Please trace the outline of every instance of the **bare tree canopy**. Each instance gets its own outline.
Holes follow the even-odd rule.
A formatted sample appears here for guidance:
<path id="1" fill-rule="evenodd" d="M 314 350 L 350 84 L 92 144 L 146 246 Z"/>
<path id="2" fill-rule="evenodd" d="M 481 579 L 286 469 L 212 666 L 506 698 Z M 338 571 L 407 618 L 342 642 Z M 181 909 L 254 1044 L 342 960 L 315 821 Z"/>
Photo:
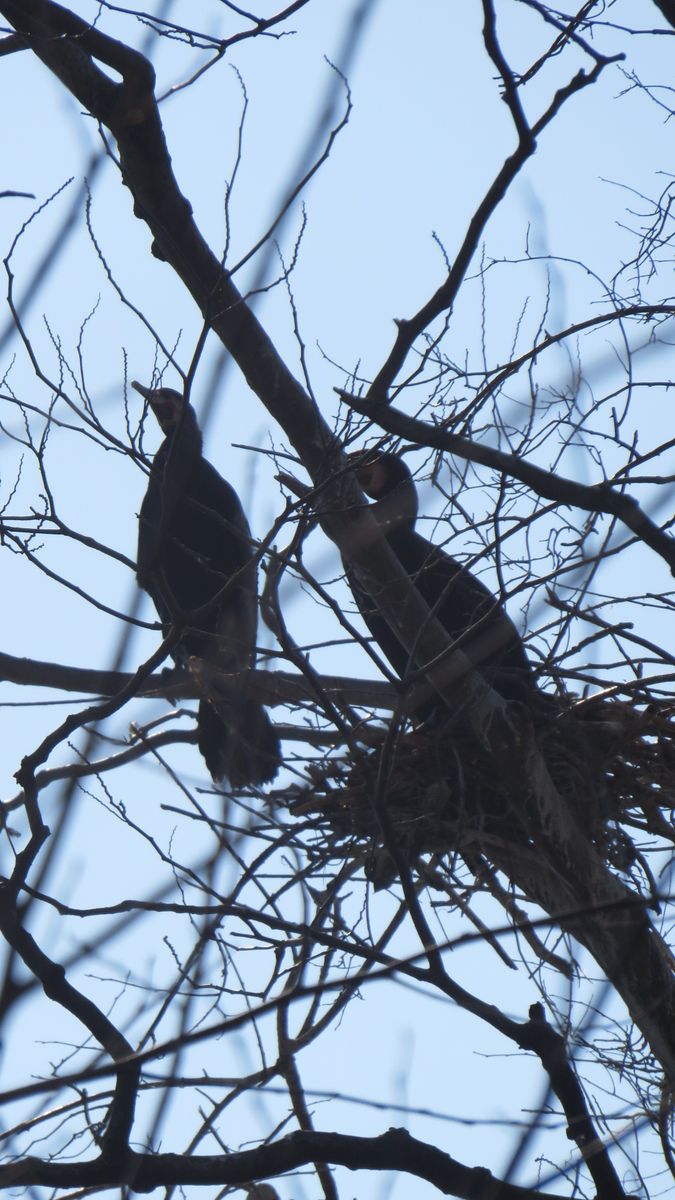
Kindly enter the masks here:
<path id="1" fill-rule="evenodd" d="M 562 8 L 535 0 L 267 2 L 254 11 L 224 0 L 152 0 L 143 10 L 102 1 L 0 0 L 5 113 L 0 513 L 6 608 L 0 668 L 5 736 L 1 913 L 4 1075 L 1 1186 L 42 1195 L 165 1190 L 262 1200 L 449 1195 L 475 1200 L 664 1197 L 674 1189 L 675 975 L 672 944 L 675 769 L 673 455 L 669 367 L 673 334 L 671 120 L 675 6 L 667 0 L 597 0 Z"/>

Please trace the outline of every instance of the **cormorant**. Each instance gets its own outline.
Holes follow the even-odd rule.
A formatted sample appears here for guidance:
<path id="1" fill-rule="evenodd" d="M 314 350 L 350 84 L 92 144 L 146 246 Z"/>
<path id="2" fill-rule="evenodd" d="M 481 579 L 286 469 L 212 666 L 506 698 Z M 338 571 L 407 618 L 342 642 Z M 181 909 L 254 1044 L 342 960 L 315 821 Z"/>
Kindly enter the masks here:
<path id="1" fill-rule="evenodd" d="M 180 640 L 171 653 L 181 667 L 196 659 L 194 675 L 203 682 L 210 672 L 199 669 L 199 662 L 213 665 L 231 677 L 254 666 L 257 617 L 257 579 L 249 526 L 236 492 L 202 456 L 202 438 L 193 407 L 171 388 L 148 388 L 136 382 L 131 385 L 148 401 L 165 437 L 153 460 L 148 486 L 139 515 L 137 582 L 152 598 L 166 635 L 173 625 L 180 627 Z M 198 746 L 215 781 L 227 778 L 234 788 L 270 782 L 276 775 L 280 764 L 280 744 L 266 711 L 258 701 L 242 692 L 241 680 L 235 688 L 220 688 L 214 675 L 198 710 Z"/>
<path id="2" fill-rule="evenodd" d="M 418 507 L 417 491 L 409 468 L 396 453 L 358 453 L 350 455 L 359 485 L 374 502 L 370 508 L 386 536 L 387 542 L 435 616 L 490 685 L 507 701 L 516 700 L 538 708 L 546 699 L 537 687 L 535 676 L 516 628 L 502 606 L 485 585 L 466 568 L 415 530 Z M 399 676 L 404 679 L 410 668 L 410 655 L 379 611 L 375 602 L 349 571 L 351 589 L 362 616 L 375 640 Z M 438 707 L 432 703 L 421 707 L 418 714 L 428 718 Z"/>

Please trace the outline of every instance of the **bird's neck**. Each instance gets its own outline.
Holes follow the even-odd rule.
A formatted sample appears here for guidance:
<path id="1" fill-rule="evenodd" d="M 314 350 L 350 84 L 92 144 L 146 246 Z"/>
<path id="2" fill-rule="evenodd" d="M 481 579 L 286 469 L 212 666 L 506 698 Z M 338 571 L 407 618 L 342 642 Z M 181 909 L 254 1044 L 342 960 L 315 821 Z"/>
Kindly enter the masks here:
<path id="1" fill-rule="evenodd" d="M 380 498 L 370 505 L 370 510 L 384 533 L 389 533 L 405 528 L 414 530 L 417 513 L 417 496 L 414 486 L 401 482 Z"/>
<path id="2" fill-rule="evenodd" d="M 163 464 L 169 461 L 177 460 L 186 465 L 193 462 L 201 457 L 203 441 L 201 432 L 198 426 L 194 412 L 190 409 L 186 408 L 175 426 L 168 431 L 160 447 L 156 456 Z"/>

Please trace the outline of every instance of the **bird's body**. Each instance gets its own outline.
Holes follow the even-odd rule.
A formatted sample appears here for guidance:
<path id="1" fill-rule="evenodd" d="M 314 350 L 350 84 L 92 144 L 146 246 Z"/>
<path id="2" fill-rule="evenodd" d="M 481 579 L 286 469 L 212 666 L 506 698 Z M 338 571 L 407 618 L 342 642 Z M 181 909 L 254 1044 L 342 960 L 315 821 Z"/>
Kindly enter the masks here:
<path id="1" fill-rule="evenodd" d="M 181 637 L 171 653 L 178 665 L 189 666 L 192 659 L 203 665 L 196 674 L 203 683 L 208 674 L 213 681 L 200 703 L 198 717 L 199 748 L 214 779 L 227 778 L 234 787 L 258 785 L 274 778 L 279 766 L 279 743 L 273 728 L 261 704 L 246 694 L 245 684 L 233 678 L 254 665 L 257 621 L 257 581 L 249 525 L 235 491 L 202 456 L 202 440 L 193 408 L 173 389 L 150 389 L 134 383 L 134 387 L 147 399 L 166 436 L 153 461 L 148 486 L 139 516 L 137 575 L 139 585 L 151 596 L 165 632 L 177 625 Z M 217 672 L 205 671 L 204 666 L 218 668 Z"/>
<path id="2" fill-rule="evenodd" d="M 418 503 L 415 485 L 408 467 L 398 456 L 389 453 L 370 456 L 354 456 L 357 479 L 365 492 L 375 501 L 370 507 L 385 534 L 388 544 L 435 616 L 486 680 L 504 699 L 536 704 L 541 695 L 517 629 L 502 606 L 485 585 L 466 568 L 415 530 Z M 410 654 L 378 609 L 376 596 L 371 597 L 349 571 L 350 585 L 361 614 L 373 637 L 401 679 L 405 680 L 411 669 Z M 427 716 L 436 708 L 432 703 L 421 710 L 420 715 Z"/>

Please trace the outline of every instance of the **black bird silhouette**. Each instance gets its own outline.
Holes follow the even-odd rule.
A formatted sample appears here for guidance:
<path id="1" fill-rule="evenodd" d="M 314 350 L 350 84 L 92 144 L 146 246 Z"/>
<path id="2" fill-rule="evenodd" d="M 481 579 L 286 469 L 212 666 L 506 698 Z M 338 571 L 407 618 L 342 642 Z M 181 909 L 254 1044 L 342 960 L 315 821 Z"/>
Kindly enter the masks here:
<path id="1" fill-rule="evenodd" d="M 418 509 L 417 491 L 409 468 L 397 454 L 360 452 L 350 455 L 360 487 L 374 502 L 370 508 L 386 536 L 388 544 L 436 617 L 491 686 L 506 700 L 516 700 L 537 708 L 548 700 L 537 688 L 535 676 L 516 628 L 500 603 L 483 583 L 458 562 L 414 530 Z M 352 573 L 348 572 L 351 589 L 362 616 L 372 635 L 398 675 L 404 680 L 411 666 L 410 655 L 377 608 L 376 599 L 366 592 Z M 419 716 L 428 717 L 438 708 L 433 702 L 420 707 Z"/>
<path id="2" fill-rule="evenodd" d="M 267 714 L 259 701 L 247 695 L 245 679 L 223 685 L 223 675 L 236 675 L 254 666 L 257 622 L 257 577 L 249 526 L 236 492 L 202 456 L 202 438 L 193 407 L 171 388 L 149 388 L 136 382 L 131 385 L 147 400 L 165 436 L 153 462 L 148 485 L 139 516 L 137 581 L 152 599 L 166 634 L 174 625 L 180 628 L 180 640 L 171 653 L 178 665 L 190 667 L 203 693 L 198 712 L 198 745 L 214 781 L 226 778 L 234 788 L 267 783 L 276 776 L 280 763 L 280 743 Z"/>

